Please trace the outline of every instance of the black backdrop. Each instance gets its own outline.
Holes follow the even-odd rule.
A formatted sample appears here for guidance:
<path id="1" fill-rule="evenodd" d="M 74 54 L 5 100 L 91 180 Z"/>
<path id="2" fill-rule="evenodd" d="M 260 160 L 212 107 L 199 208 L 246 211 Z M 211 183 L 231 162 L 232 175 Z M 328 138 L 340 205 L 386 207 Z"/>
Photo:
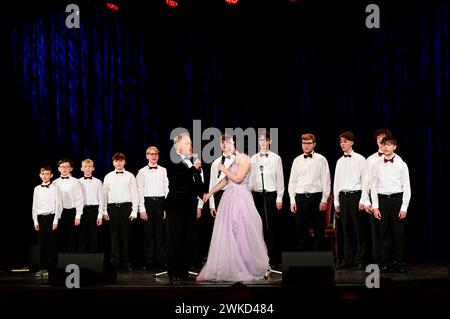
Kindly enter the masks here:
<path id="1" fill-rule="evenodd" d="M 87 156 L 95 160 L 95 175 L 101 178 L 112 168 L 110 157 L 115 151 L 123 151 L 128 157 L 127 169 L 134 173 L 145 164 L 145 147 L 153 144 L 161 148 L 161 164 L 168 160 L 171 130 L 176 127 L 192 128 L 193 119 L 199 119 L 203 128 L 274 127 L 279 129 L 279 153 L 282 157 L 287 185 L 291 163 L 300 152 L 299 134 L 309 131 L 317 135 L 317 151 L 327 157 L 332 173 L 340 152 L 337 135 L 345 130 L 352 130 L 357 138 L 355 150 L 367 157 L 377 150 L 373 135 L 376 128 L 388 127 L 399 140 L 398 152 L 410 167 L 412 195 L 408 218 L 408 255 L 411 260 L 448 259 L 447 169 L 444 155 L 448 132 L 444 119 L 449 117 L 449 29 L 448 4 L 441 2 L 415 1 L 379 1 L 381 12 L 381 29 L 368 29 L 364 26 L 366 1 L 336 2 L 310 1 L 286 2 L 282 5 L 271 7 L 256 7 L 243 0 L 240 8 L 227 8 L 223 5 L 206 7 L 213 13 L 200 13 L 198 7 L 181 8 L 174 13 L 160 5 L 146 11 L 130 3 L 118 12 L 108 12 L 92 6 L 93 1 L 81 1 L 81 29 L 66 29 L 64 5 L 50 1 L 48 6 L 2 11 L 0 58 L 1 95 L 3 99 L 1 122 L 3 177 L 7 185 L 1 193 L 0 228 L 0 266 L 24 264 L 28 246 L 36 241 L 32 228 L 31 205 L 33 187 L 40 182 L 38 172 L 40 165 L 49 163 L 54 169 L 59 158 L 69 156 L 76 162 L 74 176 L 80 177 L 79 162 Z M 289 214 L 286 209 L 283 213 L 287 229 L 291 230 Z M 291 247 L 289 231 L 283 241 L 287 250 Z M 285 208 L 290 203 L 285 192 Z"/>

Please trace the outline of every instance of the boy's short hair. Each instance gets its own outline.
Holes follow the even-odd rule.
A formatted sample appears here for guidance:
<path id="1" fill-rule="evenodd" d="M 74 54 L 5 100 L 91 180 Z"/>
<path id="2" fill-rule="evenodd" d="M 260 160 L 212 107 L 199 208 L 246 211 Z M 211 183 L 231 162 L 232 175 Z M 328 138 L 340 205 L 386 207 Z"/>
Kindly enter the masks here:
<path id="1" fill-rule="evenodd" d="M 264 137 L 266 141 L 270 141 L 271 139 L 270 131 L 268 130 L 265 130 L 261 131 L 258 135 L 258 139 L 262 137 Z"/>
<path id="2" fill-rule="evenodd" d="M 73 160 L 72 160 L 68 158 L 64 158 L 60 160 L 59 160 L 58 164 L 58 168 L 61 164 L 65 163 L 69 163 L 69 164 L 73 169 Z"/>
<path id="3" fill-rule="evenodd" d="M 386 136 L 382 139 L 381 144 L 383 144 L 383 145 L 387 143 L 391 144 L 396 145 L 398 144 L 397 140 L 392 136 Z"/>
<path id="4" fill-rule="evenodd" d="M 376 140 L 379 137 L 377 136 L 383 135 L 388 136 L 392 136 L 392 134 L 390 130 L 384 128 L 378 129 L 374 132 L 374 136 Z"/>
<path id="5" fill-rule="evenodd" d="M 40 173 L 42 173 L 44 171 L 50 171 L 50 173 L 54 173 L 53 172 L 51 167 L 47 165 L 44 165 L 40 167 Z"/>
<path id="6" fill-rule="evenodd" d="M 344 132 L 339 135 L 339 141 L 341 138 L 345 138 L 347 140 L 353 141 L 355 140 L 354 135 L 352 132 L 348 131 Z"/>
<path id="7" fill-rule="evenodd" d="M 225 141 L 227 141 L 231 139 L 234 141 L 235 139 L 233 138 L 235 137 L 227 133 L 222 133 L 221 136 L 221 143 L 225 143 Z"/>
<path id="8" fill-rule="evenodd" d="M 305 140 L 313 140 L 311 141 L 316 142 L 316 140 L 314 134 L 310 133 L 306 133 L 301 135 L 301 139 L 302 141 Z"/>
<path id="9" fill-rule="evenodd" d="M 121 161 L 126 160 L 126 158 L 125 154 L 120 152 L 116 152 L 112 157 L 112 161 Z"/>
<path id="10" fill-rule="evenodd" d="M 81 163 L 83 165 L 89 165 L 94 166 L 94 161 L 88 158 L 88 159 L 83 160 Z"/>
<path id="11" fill-rule="evenodd" d="M 160 153 L 157 147 L 155 146 L 149 146 L 146 151 L 147 152 L 151 151 L 152 149 L 155 153 L 159 154 Z"/>

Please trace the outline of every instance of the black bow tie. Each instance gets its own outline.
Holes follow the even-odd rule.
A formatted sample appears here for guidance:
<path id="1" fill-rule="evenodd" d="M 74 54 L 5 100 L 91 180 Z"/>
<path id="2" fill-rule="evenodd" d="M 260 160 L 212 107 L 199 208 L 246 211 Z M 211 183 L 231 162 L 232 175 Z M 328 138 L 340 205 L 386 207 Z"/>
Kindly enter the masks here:
<path id="1" fill-rule="evenodd" d="M 85 180 L 88 179 L 92 180 L 92 176 L 88 177 L 85 176 L 84 178 Z"/>
<path id="2" fill-rule="evenodd" d="M 67 177 L 65 177 L 61 176 L 61 179 L 69 179 L 68 175 Z"/>
<path id="3" fill-rule="evenodd" d="M 385 153 L 380 152 L 378 152 L 378 156 L 380 157 Z"/>
<path id="4" fill-rule="evenodd" d="M 394 157 L 390 159 L 384 158 L 384 163 L 390 162 L 393 163 L 394 161 Z"/>
<path id="5" fill-rule="evenodd" d="M 312 158 L 312 154 L 303 154 L 303 155 L 305 159 L 309 157 L 310 158 Z"/>
<path id="6" fill-rule="evenodd" d="M 157 166 L 148 166 L 150 170 L 151 169 L 157 169 Z"/>
<path id="7" fill-rule="evenodd" d="M 266 154 L 260 153 L 260 157 L 266 157 L 266 159 L 269 155 L 267 152 Z"/>
<path id="8" fill-rule="evenodd" d="M 350 159 L 351 155 L 349 155 L 343 154 L 345 155 L 342 155 L 346 158 L 349 157 Z"/>
<path id="9" fill-rule="evenodd" d="M 125 172 L 121 171 L 116 171 L 116 174 L 123 174 Z"/>
<path id="10" fill-rule="evenodd" d="M 41 187 L 49 188 L 50 184 L 46 184 L 48 185 L 41 184 Z"/>

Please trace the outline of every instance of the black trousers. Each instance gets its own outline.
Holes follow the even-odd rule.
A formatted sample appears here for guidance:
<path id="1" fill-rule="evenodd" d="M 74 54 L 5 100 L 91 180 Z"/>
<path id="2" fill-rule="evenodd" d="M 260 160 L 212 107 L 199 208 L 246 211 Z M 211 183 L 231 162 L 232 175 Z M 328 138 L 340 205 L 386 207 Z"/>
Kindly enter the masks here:
<path id="1" fill-rule="evenodd" d="M 38 235 L 39 247 L 40 265 L 40 269 L 56 268 L 57 262 L 57 249 L 55 235 L 55 231 L 52 230 L 53 222 L 55 216 L 53 213 L 48 215 L 38 215 L 38 220 L 39 228 Z"/>
<path id="2" fill-rule="evenodd" d="M 131 229 L 131 223 L 129 220 L 132 208 L 132 203 L 120 203 L 116 204 L 108 204 L 108 208 L 107 208 L 110 220 L 111 252 L 111 261 L 114 267 L 118 268 L 122 264 L 127 267 L 131 266 L 131 263 L 129 253 L 129 248 Z"/>
<path id="3" fill-rule="evenodd" d="M 192 262 L 193 242 L 192 240 L 193 236 L 193 229 L 196 222 L 196 216 L 195 207 L 186 208 L 186 213 L 167 213 L 167 238 L 167 268 L 168 274 L 170 279 L 177 278 L 184 279 L 188 277 L 188 272 Z"/>
<path id="4" fill-rule="evenodd" d="M 399 265 L 404 264 L 405 240 L 405 229 L 406 219 L 399 219 L 398 215 L 400 211 L 402 203 L 402 193 L 387 197 L 380 194 L 378 195 L 379 201 L 379 208 L 381 215 L 380 225 L 381 249 L 381 262 L 386 265 L 389 265 L 396 261 Z"/>
<path id="5" fill-rule="evenodd" d="M 359 203 L 361 196 L 361 191 L 354 193 L 349 193 L 339 192 L 340 217 L 342 222 L 343 236 L 343 258 L 342 262 L 346 264 L 351 264 L 353 261 L 353 247 L 352 243 L 354 238 L 356 242 L 355 252 L 355 262 L 358 264 L 367 264 L 367 239 L 368 219 L 370 216 L 364 211 L 359 211 Z"/>
<path id="6" fill-rule="evenodd" d="M 58 225 L 58 229 L 59 239 L 58 237 L 59 252 L 66 253 L 73 253 L 77 252 L 77 248 L 76 231 L 75 224 L 76 208 L 70 209 L 63 209 Z"/>
<path id="7" fill-rule="evenodd" d="M 325 220 L 325 212 L 321 212 L 319 208 L 322 196 L 321 192 L 317 193 L 305 194 L 296 194 L 295 198 L 297 207 L 297 212 L 295 215 L 297 234 L 297 246 L 299 251 L 308 250 L 307 241 L 310 235 L 308 230 L 312 227 L 314 235 L 311 249 L 317 251 L 322 249 L 322 243 L 324 238 Z"/>
<path id="8" fill-rule="evenodd" d="M 164 215 L 164 205 L 165 197 L 145 197 L 145 208 L 149 219 L 144 224 L 144 246 L 146 263 L 150 265 L 153 264 L 165 265 L 166 261 L 165 242 L 165 220 L 163 219 Z"/>
<path id="9" fill-rule="evenodd" d="M 253 197 L 255 205 L 261 217 L 263 225 L 263 229 L 264 239 L 268 249 L 268 253 L 271 264 L 281 263 L 281 256 L 279 240 L 279 220 L 278 211 L 276 207 L 277 192 L 266 192 L 265 194 L 262 192 L 252 192 Z M 264 208 L 264 195 L 265 199 L 266 209 Z M 267 210 L 267 217 L 266 215 L 266 211 Z"/>
<path id="10" fill-rule="evenodd" d="M 79 252 L 84 253 L 98 253 L 98 230 L 97 221 L 99 210 L 98 212 L 99 205 L 92 205 L 90 206 L 85 206 L 83 210 L 83 214 L 81 218 L 81 222 L 79 234 L 80 241 L 79 242 Z"/>

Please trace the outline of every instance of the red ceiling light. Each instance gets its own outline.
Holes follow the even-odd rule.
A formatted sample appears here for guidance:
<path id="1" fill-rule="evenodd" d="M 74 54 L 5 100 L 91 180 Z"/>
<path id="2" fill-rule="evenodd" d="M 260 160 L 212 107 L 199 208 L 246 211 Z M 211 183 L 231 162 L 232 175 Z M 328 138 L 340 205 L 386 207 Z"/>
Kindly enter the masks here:
<path id="1" fill-rule="evenodd" d="M 234 5 L 238 4 L 239 0 L 225 0 L 225 4 L 226 3 L 229 5 Z"/>
<path id="2" fill-rule="evenodd" d="M 179 5 L 179 3 L 177 1 L 173 0 L 166 0 L 166 5 L 173 8 L 177 8 Z"/>
<path id="3" fill-rule="evenodd" d="M 113 11 L 119 11 L 120 9 L 118 5 L 114 3 L 110 2 L 107 2 L 106 4 L 106 8 Z"/>

